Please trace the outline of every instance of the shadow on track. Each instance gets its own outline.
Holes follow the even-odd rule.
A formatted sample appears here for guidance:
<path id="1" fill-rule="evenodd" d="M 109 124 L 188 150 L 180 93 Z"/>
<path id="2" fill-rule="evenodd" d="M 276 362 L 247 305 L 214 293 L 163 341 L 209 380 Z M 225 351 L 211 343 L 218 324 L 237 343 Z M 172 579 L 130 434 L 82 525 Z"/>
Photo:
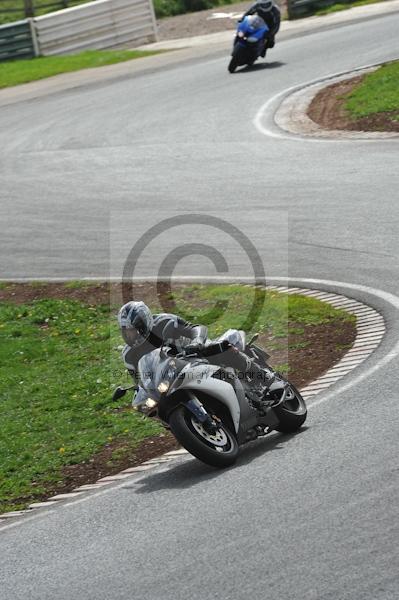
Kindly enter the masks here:
<path id="1" fill-rule="evenodd" d="M 235 74 L 242 73 L 242 74 L 249 73 L 257 71 L 272 69 L 278 68 L 284 66 L 286 63 L 279 61 L 275 61 L 273 62 L 255 63 L 255 64 L 251 66 L 247 66 L 239 70 L 237 70 Z"/>
<path id="2" fill-rule="evenodd" d="M 228 469 L 220 470 L 208 466 L 196 459 L 192 458 L 164 471 L 149 475 L 141 479 L 136 483 L 132 485 L 126 485 L 123 489 L 130 489 L 139 494 L 156 492 L 160 490 L 171 489 L 185 489 L 222 475 L 223 472 L 242 467 L 250 463 L 260 456 L 270 451 L 282 450 L 286 442 L 307 430 L 307 427 L 303 427 L 300 431 L 294 434 L 283 434 L 275 433 L 265 438 L 261 438 L 241 448 L 241 452 L 235 465 Z"/>

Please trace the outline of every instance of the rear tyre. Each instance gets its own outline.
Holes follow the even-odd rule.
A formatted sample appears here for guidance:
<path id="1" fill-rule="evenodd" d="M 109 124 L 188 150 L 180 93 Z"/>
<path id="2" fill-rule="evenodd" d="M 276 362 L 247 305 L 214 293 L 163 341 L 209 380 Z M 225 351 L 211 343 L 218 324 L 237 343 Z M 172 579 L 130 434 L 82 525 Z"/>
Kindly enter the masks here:
<path id="1" fill-rule="evenodd" d="M 184 406 L 179 405 L 171 414 L 169 420 L 169 425 L 173 434 L 186 450 L 203 462 L 209 465 L 219 468 L 224 468 L 232 465 L 236 461 L 239 450 L 237 439 L 222 422 L 215 434 L 210 434 L 204 429 L 202 425 L 190 411 Z"/>
<path id="2" fill-rule="evenodd" d="M 230 73 L 234 73 L 234 72 L 238 66 L 238 62 L 236 58 L 233 56 L 230 61 L 229 65 L 228 66 L 228 70 Z"/>
<path id="3" fill-rule="evenodd" d="M 275 414 L 279 420 L 279 425 L 275 429 L 280 432 L 287 433 L 293 433 L 300 429 L 300 428 L 306 420 L 307 416 L 307 409 L 305 401 L 296 387 L 290 384 L 289 394 L 286 400 L 280 405 L 273 409 Z"/>

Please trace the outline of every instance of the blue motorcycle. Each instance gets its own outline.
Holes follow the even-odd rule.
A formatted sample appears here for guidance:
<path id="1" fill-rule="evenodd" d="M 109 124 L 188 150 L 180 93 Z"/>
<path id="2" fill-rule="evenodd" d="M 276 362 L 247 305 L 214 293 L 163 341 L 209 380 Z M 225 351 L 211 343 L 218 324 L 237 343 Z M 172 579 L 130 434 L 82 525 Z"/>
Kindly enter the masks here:
<path id="1" fill-rule="evenodd" d="M 244 18 L 238 25 L 232 53 L 232 57 L 228 66 L 228 71 L 233 74 L 237 67 L 245 65 L 251 66 L 260 56 L 265 56 L 266 46 L 266 35 L 269 29 L 264 20 L 257 15 L 251 15 Z"/>

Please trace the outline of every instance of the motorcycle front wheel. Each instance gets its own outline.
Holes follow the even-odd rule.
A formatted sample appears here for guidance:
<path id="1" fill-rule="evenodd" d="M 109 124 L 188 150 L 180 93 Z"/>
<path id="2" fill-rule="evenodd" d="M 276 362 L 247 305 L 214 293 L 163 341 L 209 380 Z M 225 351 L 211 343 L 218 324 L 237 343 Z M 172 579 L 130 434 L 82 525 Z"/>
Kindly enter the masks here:
<path id="1" fill-rule="evenodd" d="M 178 406 L 171 414 L 169 420 L 169 425 L 173 434 L 181 445 L 194 456 L 206 464 L 219 468 L 224 468 L 232 465 L 236 461 L 239 450 L 237 439 L 223 423 L 220 423 L 216 432 L 212 434 L 205 430 L 200 421 L 184 406 Z"/>
<path id="2" fill-rule="evenodd" d="M 305 401 L 300 393 L 295 386 L 289 384 L 288 392 L 285 400 L 273 409 L 275 414 L 279 420 L 279 425 L 275 429 L 280 432 L 287 433 L 292 433 L 300 429 L 307 417 L 307 409 Z"/>
<path id="3" fill-rule="evenodd" d="M 235 56 L 233 56 L 230 61 L 228 67 L 228 71 L 233 74 L 238 66 L 238 62 Z"/>

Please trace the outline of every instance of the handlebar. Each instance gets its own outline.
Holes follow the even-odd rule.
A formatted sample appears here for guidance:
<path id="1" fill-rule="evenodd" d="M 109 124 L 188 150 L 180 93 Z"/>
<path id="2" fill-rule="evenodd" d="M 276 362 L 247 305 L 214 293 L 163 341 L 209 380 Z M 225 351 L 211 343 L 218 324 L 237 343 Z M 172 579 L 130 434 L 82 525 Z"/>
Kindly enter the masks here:
<path id="1" fill-rule="evenodd" d="M 192 352 L 192 349 L 189 355 L 184 350 L 175 356 L 178 358 L 186 358 L 198 356 L 207 357 L 222 353 L 227 350 L 232 345 L 226 340 L 219 342 L 214 342 L 200 349 L 196 352 Z"/>
<path id="2" fill-rule="evenodd" d="M 231 345 L 227 340 L 224 340 L 220 342 L 214 342 L 205 347 L 200 353 L 204 356 L 211 356 L 217 354 L 219 354 L 229 349 Z"/>

